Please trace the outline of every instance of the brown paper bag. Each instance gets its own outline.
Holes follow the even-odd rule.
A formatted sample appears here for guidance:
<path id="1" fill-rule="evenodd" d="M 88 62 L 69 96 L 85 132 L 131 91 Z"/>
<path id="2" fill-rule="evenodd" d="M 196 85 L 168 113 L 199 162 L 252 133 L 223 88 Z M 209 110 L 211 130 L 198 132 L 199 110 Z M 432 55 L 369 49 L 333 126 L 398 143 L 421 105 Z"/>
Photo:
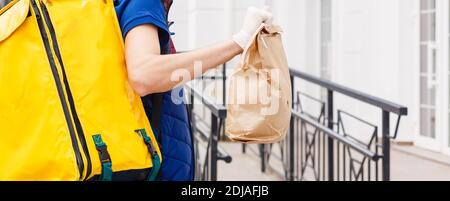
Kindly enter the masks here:
<path id="1" fill-rule="evenodd" d="M 292 101 L 291 87 L 289 70 L 281 38 L 282 27 L 274 25 L 270 26 L 262 25 L 259 30 L 254 36 L 250 45 L 245 49 L 240 62 L 233 73 L 230 78 L 230 85 L 228 91 L 228 111 L 226 125 L 226 131 L 227 135 L 231 140 L 246 143 L 273 143 L 281 140 L 286 136 L 290 121 Z"/>

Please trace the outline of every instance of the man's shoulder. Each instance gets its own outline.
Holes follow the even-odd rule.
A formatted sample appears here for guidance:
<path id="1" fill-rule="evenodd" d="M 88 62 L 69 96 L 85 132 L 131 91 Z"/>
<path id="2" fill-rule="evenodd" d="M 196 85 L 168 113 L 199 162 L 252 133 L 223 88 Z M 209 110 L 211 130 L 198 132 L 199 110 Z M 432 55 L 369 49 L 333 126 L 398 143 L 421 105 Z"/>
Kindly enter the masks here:
<path id="1" fill-rule="evenodd" d="M 162 5 L 161 0 L 115 0 L 115 8 L 118 15 L 118 16 L 122 16 L 123 14 L 132 15 L 137 14 L 135 13 L 142 12 L 151 13 L 157 16 L 161 15 L 165 12 Z"/>

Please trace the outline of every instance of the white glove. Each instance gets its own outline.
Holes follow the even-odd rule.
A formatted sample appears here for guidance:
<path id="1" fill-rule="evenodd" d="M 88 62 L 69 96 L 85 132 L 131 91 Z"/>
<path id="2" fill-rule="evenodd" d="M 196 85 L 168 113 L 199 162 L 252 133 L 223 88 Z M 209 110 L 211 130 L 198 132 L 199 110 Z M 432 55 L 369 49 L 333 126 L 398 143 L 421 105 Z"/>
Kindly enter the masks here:
<path id="1" fill-rule="evenodd" d="M 245 48 L 250 41 L 251 38 L 255 33 L 262 23 L 265 23 L 270 25 L 272 23 L 273 17 L 272 13 L 268 11 L 270 7 L 266 6 L 264 9 L 260 9 L 253 7 L 248 8 L 246 16 L 244 20 L 244 23 L 241 31 L 233 36 L 233 40 L 243 49 Z"/>

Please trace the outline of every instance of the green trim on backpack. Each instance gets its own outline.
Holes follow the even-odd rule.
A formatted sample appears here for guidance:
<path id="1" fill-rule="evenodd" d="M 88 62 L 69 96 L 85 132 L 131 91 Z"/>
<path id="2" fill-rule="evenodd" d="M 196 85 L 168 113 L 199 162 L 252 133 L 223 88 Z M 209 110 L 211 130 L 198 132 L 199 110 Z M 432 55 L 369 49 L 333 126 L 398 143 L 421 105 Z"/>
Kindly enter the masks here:
<path id="1" fill-rule="evenodd" d="M 149 181 L 154 181 L 156 180 L 161 167 L 161 160 L 150 138 L 147 134 L 145 130 L 146 129 L 141 129 L 134 131 L 136 132 L 142 137 L 152 158 L 153 167 L 151 169 L 147 179 Z"/>
<path id="2" fill-rule="evenodd" d="M 107 150 L 107 146 L 104 142 L 100 134 L 92 136 L 93 140 L 96 146 L 96 148 L 99 153 L 100 160 L 102 165 L 102 172 L 99 178 L 99 181 L 111 181 L 112 179 L 112 162 L 109 154 Z"/>

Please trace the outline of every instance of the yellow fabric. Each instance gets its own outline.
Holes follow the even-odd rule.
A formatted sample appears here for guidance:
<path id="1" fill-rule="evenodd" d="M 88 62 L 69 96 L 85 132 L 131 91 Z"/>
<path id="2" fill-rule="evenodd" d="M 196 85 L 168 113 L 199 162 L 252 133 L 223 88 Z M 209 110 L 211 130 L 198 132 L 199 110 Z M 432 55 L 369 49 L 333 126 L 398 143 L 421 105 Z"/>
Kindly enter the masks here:
<path id="1" fill-rule="evenodd" d="M 147 118 L 140 98 L 129 85 L 125 66 L 123 43 L 112 0 L 18 0 L 9 7 L 0 11 L 0 82 L 0 180 L 84 180 L 101 173 L 101 163 L 92 136 L 97 134 L 101 134 L 110 154 L 114 172 L 127 170 L 148 168 L 152 166 L 151 158 L 142 138 L 134 130 L 145 128 L 161 157 L 160 152 Z M 43 14 L 42 2 L 48 10 L 55 32 L 58 46 L 62 56 L 63 64 L 59 63 L 53 46 L 56 42 L 51 39 L 48 24 L 45 28 L 51 48 L 50 56 L 54 58 L 64 93 L 64 100 L 69 105 L 68 93 L 63 82 L 62 65 L 65 70 L 74 101 L 75 108 L 83 129 L 92 166 L 92 172 L 87 176 L 87 157 L 84 153 L 80 138 L 76 137 L 84 165 L 84 172 L 80 175 L 67 123 L 62 106 L 38 24 L 36 15 Z M 40 9 L 36 14 L 30 4 L 35 1 Z M 74 124 L 74 114 L 70 113 L 70 121 Z M 26 17 L 30 9 L 32 16 Z"/>
<path id="2" fill-rule="evenodd" d="M 0 14 L 4 13 L 7 10 L 11 10 L 7 13 L 3 14 L 3 15 L 0 19 L 0 24 L 2 29 L 3 29 L 0 33 L 0 42 L 4 40 L 6 38 L 19 26 L 20 26 L 25 19 L 27 15 L 29 7 L 29 0 L 27 0 L 21 1 L 17 0 L 13 2 L 12 2 L 6 6 L 1 10 L 0 9 Z M 12 5 L 16 5 L 15 6 L 11 8 Z"/>

